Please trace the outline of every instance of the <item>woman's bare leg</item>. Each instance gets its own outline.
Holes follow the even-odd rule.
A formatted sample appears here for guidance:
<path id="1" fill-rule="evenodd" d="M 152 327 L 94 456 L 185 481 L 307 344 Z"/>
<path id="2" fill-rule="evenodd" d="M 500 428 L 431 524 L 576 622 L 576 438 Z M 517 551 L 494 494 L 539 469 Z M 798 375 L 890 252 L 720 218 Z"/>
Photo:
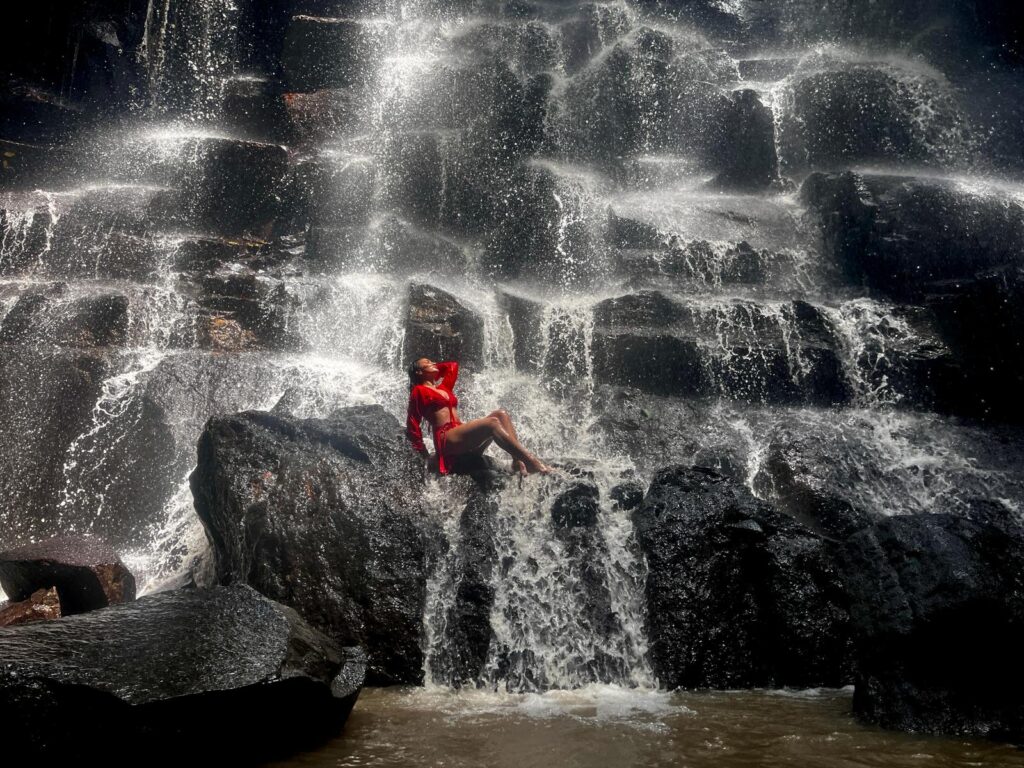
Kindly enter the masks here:
<path id="1" fill-rule="evenodd" d="M 511 438 L 518 441 L 518 436 L 508 413 L 503 409 L 497 409 L 487 416 L 497 418 Z M 527 468 L 525 462 L 518 458 L 513 457 L 512 464 L 512 472 L 523 475 L 527 474 Z"/>
<path id="2" fill-rule="evenodd" d="M 510 435 L 498 417 L 491 416 L 473 420 L 453 428 L 446 433 L 445 450 L 453 455 L 459 455 L 483 450 L 492 440 L 513 457 L 523 462 L 528 471 L 545 473 L 550 470 L 525 449 L 518 440 Z"/>

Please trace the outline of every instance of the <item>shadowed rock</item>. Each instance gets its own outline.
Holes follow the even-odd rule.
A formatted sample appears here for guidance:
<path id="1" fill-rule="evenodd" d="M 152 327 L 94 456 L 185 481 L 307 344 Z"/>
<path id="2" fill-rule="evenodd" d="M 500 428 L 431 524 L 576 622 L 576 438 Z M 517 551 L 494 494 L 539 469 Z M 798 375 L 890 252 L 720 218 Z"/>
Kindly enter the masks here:
<path id="1" fill-rule="evenodd" d="M 640 508 L 632 513 L 638 541 L 649 566 L 646 589 L 651 666 L 663 687 L 840 686 L 851 678 L 851 654 L 849 617 L 841 584 L 821 538 L 799 523 L 753 497 L 744 487 L 711 470 L 676 466 L 658 471 Z"/>
<path id="2" fill-rule="evenodd" d="M 336 733 L 344 723 L 362 685 L 366 659 L 358 648 L 343 648 L 304 623 L 293 610 L 266 599 L 245 586 L 207 590 L 184 590 L 147 596 L 138 601 L 56 621 L 0 629 L 0 718 L 18 737 L 4 746 L 26 759 L 114 758 L 115 763 L 146 750 L 164 760 L 185 760 L 201 743 L 205 753 L 226 760 L 246 763 L 280 757 L 293 750 L 313 746 Z"/>
<path id="3" fill-rule="evenodd" d="M 293 420 L 257 411 L 210 419 L 199 441 L 198 465 L 190 480 L 197 511 L 213 544 L 216 576 L 221 583 L 243 582 L 299 611 L 308 621 L 341 643 L 359 643 L 368 650 L 370 679 L 379 684 L 420 683 L 424 666 L 420 639 L 429 553 L 439 534 L 423 510 L 419 490 L 410 480 L 421 475 L 397 421 L 377 405 L 341 409 L 328 419 Z"/>
<path id="4" fill-rule="evenodd" d="M 1018 740 L 1024 738 L 1024 704 L 1020 696 L 1024 675 L 1018 656 L 1024 640 L 1024 539 L 1021 528 L 1004 512 L 999 523 L 940 515 L 898 516 L 886 519 L 848 539 L 840 550 L 840 562 L 851 600 L 851 615 L 857 638 L 857 668 L 853 710 L 863 719 L 888 727 L 912 731 L 983 735 Z"/>
<path id="5" fill-rule="evenodd" d="M 37 590 L 55 587 L 58 592 L 63 615 L 72 615 L 134 600 L 136 593 L 135 579 L 111 547 L 96 538 L 63 536 L 0 553 L 0 585 L 11 600 L 25 600 Z"/>
<path id="6" fill-rule="evenodd" d="M 466 367 L 483 365 L 483 320 L 479 315 L 446 291 L 425 284 L 412 284 L 409 288 L 409 300 L 403 351 L 403 359 L 426 357 L 436 360 L 457 360 Z"/>

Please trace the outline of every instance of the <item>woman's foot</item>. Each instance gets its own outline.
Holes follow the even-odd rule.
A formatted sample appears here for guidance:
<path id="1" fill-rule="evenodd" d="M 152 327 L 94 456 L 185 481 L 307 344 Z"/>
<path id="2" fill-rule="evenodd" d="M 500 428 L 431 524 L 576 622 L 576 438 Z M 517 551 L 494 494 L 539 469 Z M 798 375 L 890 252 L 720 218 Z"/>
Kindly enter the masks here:
<path id="1" fill-rule="evenodd" d="M 533 473 L 547 474 L 552 470 L 535 457 L 530 456 L 526 462 L 527 471 L 532 474 Z"/>
<path id="2" fill-rule="evenodd" d="M 526 464 L 521 460 L 515 458 L 512 462 L 512 470 L 513 474 L 517 474 L 521 476 L 525 476 L 528 472 Z"/>

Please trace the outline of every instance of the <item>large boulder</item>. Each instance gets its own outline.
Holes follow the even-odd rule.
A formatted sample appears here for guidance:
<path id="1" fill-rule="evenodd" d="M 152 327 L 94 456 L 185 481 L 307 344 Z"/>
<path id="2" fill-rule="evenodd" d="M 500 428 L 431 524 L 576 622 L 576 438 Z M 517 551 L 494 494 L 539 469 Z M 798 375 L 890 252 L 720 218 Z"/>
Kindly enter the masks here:
<path id="1" fill-rule="evenodd" d="M 433 286 L 422 284 L 412 284 L 409 288 L 408 310 L 403 349 L 403 359 L 427 357 L 437 360 L 458 360 L 461 364 L 472 367 L 483 365 L 484 343 L 484 333 L 483 320 L 477 313 L 449 293 Z"/>
<path id="2" fill-rule="evenodd" d="M 647 629 L 652 667 L 662 686 L 672 688 L 782 686 L 838 686 L 851 680 L 851 652 L 849 617 L 842 587 L 822 538 L 771 506 L 754 498 L 744 487 L 709 469 L 675 466 L 662 469 L 655 476 L 642 505 L 632 513 L 639 544 L 647 560 Z"/>
<path id="3" fill-rule="evenodd" d="M 420 639 L 429 556 L 440 535 L 427 514 L 415 482 L 421 472 L 396 420 L 377 405 L 342 409 L 327 419 L 295 420 L 263 412 L 248 412 L 210 419 L 200 439 L 197 467 L 190 480 L 196 509 L 213 546 L 216 577 L 221 583 L 248 583 L 263 594 L 297 609 L 307 620 L 339 642 L 362 644 L 369 656 L 369 679 L 376 684 L 421 683 L 424 668 Z"/>
<path id="4" fill-rule="evenodd" d="M 720 163 L 724 168 L 714 180 L 715 186 L 737 189 L 762 189 L 779 182 L 779 162 L 776 149 L 776 135 L 773 111 L 762 103 L 756 91 L 743 89 L 733 93 L 729 107 L 725 110 L 722 145 L 719 149 Z"/>
<path id="5" fill-rule="evenodd" d="M 245 586 L 207 590 L 184 590 L 147 596 L 136 602 L 54 621 L 0 629 L 0 716 L 12 735 L 3 746 L 8 757 L 41 760 L 101 759 L 118 763 L 145 751 L 159 756 L 159 760 L 183 760 L 194 755 L 197 743 L 211 759 L 247 763 L 283 756 L 295 749 L 312 746 L 338 732 L 354 704 L 364 679 L 365 659 L 359 648 L 343 648 L 305 623 L 294 611 L 264 598 Z"/>
<path id="6" fill-rule="evenodd" d="M 11 600 L 20 601 L 28 598 L 39 589 L 56 588 L 59 596 L 62 615 L 72 615 L 134 600 L 136 592 L 135 579 L 111 547 L 96 538 L 63 536 L 0 553 L 0 585 Z"/>
<path id="7" fill-rule="evenodd" d="M 981 516 L 976 519 L 937 514 L 891 517 L 849 538 L 840 550 L 842 567 L 851 603 L 851 616 L 856 633 L 857 669 L 853 709 L 858 716 L 886 727 L 915 731 L 981 735 L 1024 740 L 1024 703 L 1020 695 L 1024 671 L 1018 657 L 1024 638 L 1024 531 L 1005 517 Z"/>

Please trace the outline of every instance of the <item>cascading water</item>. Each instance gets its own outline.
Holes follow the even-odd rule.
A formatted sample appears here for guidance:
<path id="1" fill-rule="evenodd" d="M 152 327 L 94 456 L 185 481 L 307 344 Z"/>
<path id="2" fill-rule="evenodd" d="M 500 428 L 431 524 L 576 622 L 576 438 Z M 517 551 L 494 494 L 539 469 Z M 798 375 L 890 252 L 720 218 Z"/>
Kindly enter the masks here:
<path id="1" fill-rule="evenodd" d="M 852 167 L 955 185 L 966 206 L 987 194 L 1012 219 L 1023 198 L 1018 186 L 993 182 L 975 171 L 982 143 L 960 103 L 960 90 L 936 67 L 918 58 L 846 43 L 808 41 L 790 30 L 796 16 L 780 11 L 772 28 L 779 50 L 738 43 L 709 21 L 745 3 L 719 3 L 719 15 L 667 17 L 645 2 L 488 4 L 423 1 L 289 6 L 279 61 L 268 73 L 251 74 L 241 64 L 239 19 L 259 8 L 240 0 L 151 0 L 137 53 L 149 94 L 135 119 L 81 132 L 74 178 L 53 187 L 0 193 L 0 339 L 33 361 L 11 389 L 53 379 L 74 383 L 39 401 L 81 404 L 45 433 L 20 414 L 2 435 L 12 477 L 37 472 L 48 488 L 31 494 L 19 480 L 0 482 L 0 520 L 9 524 L 0 545 L 66 532 L 98 533 L 114 542 L 140 578 L 141 592 L 207 578 L 207 543 L 193 509 L 188 480 L 207 418 L 248 408 L 323 418 L 342 405 L 379 403 L 401 419 L 405 405 L 404 358 L 427 353 L 414 345 L 449 332 L 441 322 L 416 318 L 415 291 L 443 297 L 463 348 L 463 417 L 503 407 L 511 413 L 523 442 L 565 469 L 561 477 L 512 480 L 495 495 L 490 639 L 483 670 L 471 681 L 452 673 L 449 617 L 465 546 L 457 518 L 464 498 L 432 478 L 425 491 L 448 541 L 427 585 L 425 679 L 436 686 L 474 685 L 518 692 L 602 685 L 657 686 L 648 658 L 644 599 L 646 565 L 613 490 L 628 482 L 642 488 L 653 469 L 676 462 L 709 465 L 741 479 L 762 499 L 785 503 L 772 464 L 785 447 L 798 446 L 835 496 L 877 514 L 966 513 L 980 498 L 1024 510 L 1023 456 L 999 430 L 952 416 L 937 382 L 957 368 L 941 322 L 915 299 L 869 289 L 849 277 L 816 213 L 794 185 L 810 170 Z M 587 525 L 558 526 L 556 504 L 575 488 L 594 494 L 596 513 Z M 92 301 L 114 296 L 105 341 L 80 329 L 95 321 Z M 744 111 L 743 92 L 758 93 L 765 120 Z M 739 13 L 738 31 L 772 9 Z M 58 457 L 47 462 L 29 455 L 34 441 Z"/>

